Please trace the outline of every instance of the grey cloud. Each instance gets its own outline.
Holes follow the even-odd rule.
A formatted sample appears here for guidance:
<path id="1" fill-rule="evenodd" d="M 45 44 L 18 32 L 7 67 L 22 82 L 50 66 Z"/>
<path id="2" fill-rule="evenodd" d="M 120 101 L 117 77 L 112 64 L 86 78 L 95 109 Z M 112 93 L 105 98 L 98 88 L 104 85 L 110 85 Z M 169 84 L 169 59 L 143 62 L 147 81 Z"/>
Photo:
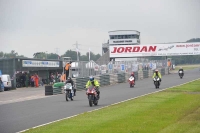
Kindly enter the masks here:
<path id="1" fill-rule="evenodd" d="M 0 45 L 8 47 L 1 49 L 7 52 L 13 49 L 19 50 L 18 53 L 28 55 L 36 51 L 39 46 L 44 45 L 49 45 L 48 51 L 54 51 L 55 43 L 61 49 L 67 44 L 69 45 L 68 49 L 73 48 L 71 44 L 75 43 L 77 41 L 85 45 L 96 45 L 100 47 L 93 52 L 101 53 L 101 44 L 103 41 L 108 39 L 108 31 L 113 30 L 137 30 L 141 32 L 141 42 L 146 43 L 171 42 L 176 41 L 185 41 L 193 37 L 198 37 L 200 34 L 200 25 L 199 27 L 200 19 L 199 15 L 200 9 L 200 0 L 152 0 L 154 1 L 146 0 L 103 0 L 99 1 L 89 0 L 47 0 L 0 0 Z M 20 50 L 17 45 L 24 47 L 28 44 L 34 44 L 36 48 L 31 48 L 26 51 Z M 87 34 L 91 36 L 82 35 Z"/>

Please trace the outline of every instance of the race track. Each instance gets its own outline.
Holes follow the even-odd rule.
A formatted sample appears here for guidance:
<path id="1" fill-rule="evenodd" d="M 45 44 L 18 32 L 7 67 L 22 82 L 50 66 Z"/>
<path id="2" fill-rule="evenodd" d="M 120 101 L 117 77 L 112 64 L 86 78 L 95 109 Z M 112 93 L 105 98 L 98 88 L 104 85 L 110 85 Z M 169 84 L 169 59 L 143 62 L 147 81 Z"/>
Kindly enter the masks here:
<path id="1" fill-rule="evenodd" d="M 27 129 L 36 126 L 67 117 L 81 113 L 99 108 L 115 103 L 135 97 L 160 90 L 187 82 L 195 79 L 200 78 L 200 73 L 199 69 L 190 70 L 185 72 L 183 79 L 179 79 L 178 74 L 172 74 L 163 76 L 161 85 L 159 90 L 154 88 L 153 82 L 151 78 L 136 81 L 136 86 L 133 88 L 129 88 L 129 83 L 123 83 L 105 87 L 100 88 L 101 94 L 101 98 L 98 106 L 89 107 L 88 101 L 84 91 L 77 91 L 77 95 L 73 101 L 66 102 L 63 94 L 55 96 L 49 96 L 46 98 L 37 99 L 12 103 L 4 104 L 0 105 L 0 133 L 12 133 Z"/>

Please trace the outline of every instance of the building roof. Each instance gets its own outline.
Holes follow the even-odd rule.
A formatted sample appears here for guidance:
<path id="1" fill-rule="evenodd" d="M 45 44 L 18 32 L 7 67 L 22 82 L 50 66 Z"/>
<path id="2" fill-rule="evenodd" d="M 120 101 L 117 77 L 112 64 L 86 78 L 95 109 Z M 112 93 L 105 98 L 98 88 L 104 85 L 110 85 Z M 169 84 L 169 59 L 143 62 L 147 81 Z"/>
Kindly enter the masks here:
<path id="1" fill-rule="evenodd" d="M 139 31 L 135 30 L 113 30 L 115 31 L 110 31 L 107 33 L 112 32 L 126 31 L 135 31 L 141 33 Z"/>
<path id="2" fill-rule="evenodd" d="M 0 60 L 6 60 L 15 59 L 28 60 L 33 60 L 46 61 L 63 61 L 60 59 L 43 59 L 33 58 L 19 57 L 13 57 L 11 58 L 0 58 Z"/>

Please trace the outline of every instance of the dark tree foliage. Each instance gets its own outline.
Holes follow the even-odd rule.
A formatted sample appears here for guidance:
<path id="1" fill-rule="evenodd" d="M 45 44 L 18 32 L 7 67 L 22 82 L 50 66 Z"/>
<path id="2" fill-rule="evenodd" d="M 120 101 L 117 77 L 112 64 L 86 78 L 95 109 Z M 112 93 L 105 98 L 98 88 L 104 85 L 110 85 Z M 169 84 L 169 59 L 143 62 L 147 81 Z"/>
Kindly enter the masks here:
<path id="1" fill-rule="evenodd" d="M 191 39 L 185 42 L 200 42 L 200 38 L 195 38 Z"/>
<path id="2" fill-rule="evenodd" d="M 77 58 L 77 52 L 76 51 L 68 50 L 67 50 L 64 55 L 61 56 L 64 57 L 71 57 L 73 61 L 74 59 L 76 62 Z M 82 61 L 89 61 L 89 52 L 87 52 L 86 55 L 82 55 L 79 53 L 78 52 L 79 58 L 79 60 Z M 96 61 L 97 60 L 102 56 L 99 54 L 95 54 L 92 52 L 90 52 L 90 60 Z"/>
<path id="3" fill-rule="evenodd" d="M 200 55 L 188 55 L 186 56 L 168 56 L 167 58 L 172 58 L 170 59 L 174 60 L 176 65 L 181 64 L 199 64 L 200 62 Z M 32 58 L 45 59 L 56 59 L 60 58 L 60 57 L 60 56 L 54 53 L 37 52 L 39 53 Z M 1 51 L 0 52 L 0 58 L 10 58 L 19 57 L 23 57 L 28 58 L 22 55 L 20 55 L 14 50 L 13 50 L 9 53 L 5 53 Z M 77 51 L 67 50 L 61 57 L 70 57 L 75 61 L 77 60 Z M 82 55 L 79 53 L 78 52 L 79 60 L 82 61 L 89 61 L 89 54 L 87 51 L 86 55 Z M 102 56 L 99 54 L 95 54 L 92 52 L 90 52 L 90 60 L 96 61 L 97 60 Z M 146 57 L 147 59 L 154 60 L 165 60 L 166 58 L 167 57 Z M 185 41 L 188 42 L 200 42 L 200 38 L 192 38 L 192 39 Z"/>
<path id="4" fill-rule="evenodd" d="M 22 57 L 27 58 L 23 55 L 19 55 L 15 50 L 11 50 L 11 52 L 7 53 L 5 53 L 1 51 L 0 54 L 0 58 L 9 58 Z"/>

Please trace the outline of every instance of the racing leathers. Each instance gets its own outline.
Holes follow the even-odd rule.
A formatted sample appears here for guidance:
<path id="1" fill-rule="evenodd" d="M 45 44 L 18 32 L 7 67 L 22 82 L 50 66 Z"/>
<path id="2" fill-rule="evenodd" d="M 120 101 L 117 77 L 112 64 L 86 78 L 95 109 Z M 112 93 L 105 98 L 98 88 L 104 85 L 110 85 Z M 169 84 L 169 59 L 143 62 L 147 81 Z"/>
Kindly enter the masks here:
<path id="1" fill-rule="evenodd" d="M 178 72 L 178 74 L 181 70 L 183 73 L 183 77 L 184 75 L 184 71 L 181 67 Z"/>
<path id="2" fill-rule="evenodd" d="M 66 80 L 66 83 L 71 83 L 72 87 L 74 91 L 74 96 L 76 96 L 76 90 L 74 85 L 74 81 L 71 79 L 72 80 L 68 80 L 70 79 Z"/>
<path id="3" fill-rule="evenodd" d="M 100 94 L 99 87 L 100 85 L 98 81 L 94 79 L 95 80 L 91 81 L 89 80 L 86 84 L 86 88 L 87 88 L 92 85 L 93 86 L 95 86 L 95 89 L 97 93 L 98 98 L 100 98 Z"/>
<path id="4" fill-rule="evenodd" d="M 160 78 L 160 83 L 161 81 L 162 76 L 161 76 L 160 72 L 154 72 L 153 77 L 152 75 L 153 80 L 156 76 Z M 155 80 L 154 83 L 155 85 Z"/>

